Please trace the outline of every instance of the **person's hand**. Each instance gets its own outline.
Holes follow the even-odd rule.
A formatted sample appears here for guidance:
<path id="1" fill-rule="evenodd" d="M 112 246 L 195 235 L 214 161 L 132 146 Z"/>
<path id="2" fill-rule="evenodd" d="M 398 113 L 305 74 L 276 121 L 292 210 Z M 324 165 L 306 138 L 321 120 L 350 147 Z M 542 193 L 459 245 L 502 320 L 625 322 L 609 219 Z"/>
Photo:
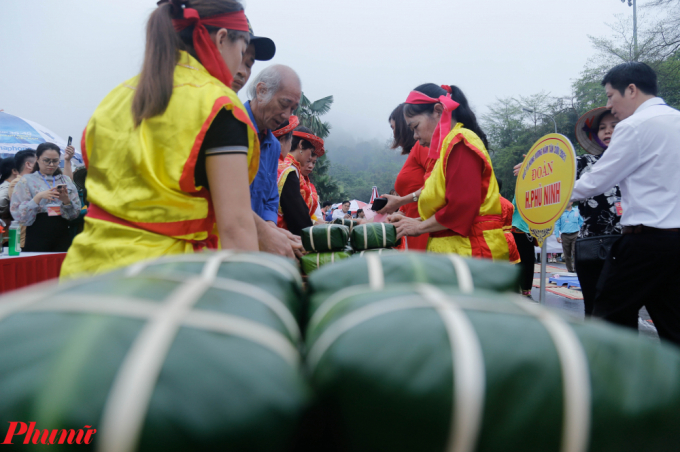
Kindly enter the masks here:
<path id="1" fill-rule="evenodd" d="M 287 235 L 281 232 L 285 230 L 275 227 L 267 227 L 259 228 L 258 235 L 259 247 L 260 251 L 266 252 L 287 257 L 294 259 L 296 255 L 293 250 L 292 242 Z"/>
<path id="2" fill-rule="evenodd" d="M 64 159 L 66 161 L 70 161 L 73 157 L 75 153 L 75 148 L 72 146 L 67 146 L 65 150 L 65 154 Z"/>
<path id="3" fill-rule="evenodd" d="M 562 239 L 559 237 L 557 237 L 557 241 L 558 243 L 562 243 Z"/>
<path id="4" fill-rule="evenodd" d="M 352 219 L 351 215 L 348 213 L 344 215 L 344 218 L 347 219 Z"/>
<path id="5" fill-rule="evenodd" d="M 60 201 L 64 204 L 70 204 L 70 200 L 67 187 L 61 187 L 61 189 L 57 187 L 58 193 L 58 197 Z"/>
<path id="6" fill-rule="evenodd" d="M 387 217 L 387 222 L 392 223 L 396 223 L 400 221 L 401 219 L 406 218 L 401 212 L 395 212 Z"/>
<path id="7" fill-rule="evenodd" d="M 403 217 L 396 222 L 392 222 L 395 226 L 397 230 L 397 240 L 405 236 L 420 236 L 419 228 L 421 221 L 414 218 Z"/>
<path id="8" fill-rule="evenodd" d="M 302 257 L 304 253 L 304 249 L 302 245 L 301 238 L 293 234 L 289 231 L 285 229 L 276 228 L 281 232 L 287 237 L 290 242 L 290 245 L 294 253 L 298 258 Z"/>
<path id="9" fill-rule="evenodd" d="M 388 200 L 387 204 L 382 209 L 377 212 L 379 214 L 391 214 L 397 211 L 400 207 L 400 197 L 393 195 L 388 194 L 380 196 Z"/>
<path id="10" fill-rule="evenodd" d="M 516 176 L 519 174 L 521 166 L 522 166 L 523 162 L 521 162 L 519 163 L 513 167 L 513 175 Z M 526 157 L 526 154 L 523 154 L 523 157 Z"/>
<path id="11" fill-rule="evenodd" d="M 45 199 L 51 201 L 61 198 L 57 188 L 54 188 L 50 189 L 40 192 L 35 195 L 33 199 L 36 204 L 38 204 Z"/>

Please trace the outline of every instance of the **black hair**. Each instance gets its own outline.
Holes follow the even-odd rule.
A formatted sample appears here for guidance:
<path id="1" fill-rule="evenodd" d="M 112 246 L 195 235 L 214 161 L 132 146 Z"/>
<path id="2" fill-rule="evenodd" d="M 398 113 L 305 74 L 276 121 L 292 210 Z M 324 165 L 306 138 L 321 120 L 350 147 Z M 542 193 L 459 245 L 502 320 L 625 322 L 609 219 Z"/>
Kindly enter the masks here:
<path id="1" fill-rule="evenodd" d="M 36 150 L 36 162 L 33 168 L 33 172 L 36 172 L 40 170 L 39 165 L 39 160 L 43 153 L 49 150 L 56 151 L 61 157 L 61 152 L 59 146 L 53 143 L 47 142 L 39 144 Z M 58 166 L 53 174 L 54 176 L 62 174 L 61 170 Z"/>
<path id="2" fill-rule="evenodd" d="M 30 158 L 36 158 L 36 151 L 29 149 L 25 149 L 17 152 L 14 156 L 14 169 L 19 173 L 21 173 L 25 165 L 25 162 Z"/>
<path id="3" fill-rule="evenodd" d="M 609 84 L 623 96 L 627 87 L 633 83 L 640 91 L 646 94 L 656 96 L 658 92 L 657 76 L 654 70 L 646 64 L 641 62 L 629 62 L 620 64 L 609 70 L 601 82 L 602 86 Z"/>
<path id="4" fill-rule="evenodd" d="M 497 178 L 497 182 L 499 190 L 499 192 L 502 190 L 503 182 L 501 179 Z"/>
<path id="5" fill-rule="evenodd" d="M 400 146 L 402 149 L 402 155 L 406 155 L 410 153 L 413 147 L 416 143 L 413 133 L 408 126 L 404 118 L 404 104 L 402 103 L 395 108 L 390 115 L 388 121 L 394 121 L 393 139 L 391 145 L 391 149 L 396 149 Z"/>
<path id="6" fill-rule="evenodd" d="M 0 163 L 0 183 L 2 183 L 12 176 L 12 171 L 14 168 L 14 158 L 15 157 L 11 156 L 1 160 Z"/>
<path id="7" fill-rule="evenodd" d="M 357 211 L 357 215 L 358 217 L 359 213 L 363 213 L 364 212 L 363 209 L 358 209 Z"/>
<path id="8" fill-rule="evenodd" d="M 286 134 L 279 137 L 278 138 L 279 141 L 287 141 L 291 139 L 293 135 L 292 136 L 293 132 L 292 129 L 290 132 Z M 285 120 L 277 129 L 274 130 L 276 131 L 289 126 L 290 124 L 289 120 Z"/>
<path id="9" fill-rule="evenodd" d="M 314 149 L 314 145 L 310 142 L 301 137 L 295 136 L 294 134 L 291 146 L 291 152 L 297 149 L 300 144 L 302 149 Z M 299 126 L 293 130 L 296 132 L 306 133 L 315 135 L 311 129 L 303 126 Z"/>
<path id="10" fill-rule="evenodd" d="M 351 204 L 349 200 L 346 200 L 342 202 L 341 205 L 344 205 L 346 203 Z"/>
<path id="11" fill-rule="evenodd" d="M 328 206 L 332 206 L 332 202 L 328 201 L 324 201 L 326 202 L 323 202 L 322 207 L 323 208 L 327 207 Z"/>
<path id="12" fill-rule="evenodd" d="M 473 111 L 472 111 L 464 94 L 456 85 L 450 85 L 451 93 L 451 99 L 459 103 L 459 107 L 452 112 L 452 120 L 463 123 L 464 127 L 475 133 L 482 141 L 487 151 L 489 147 L 486 135 L 482 130 Z M 404 108 L 404 113 L 406 117 L 411 117 L 425 113 L 433 113 L 435 104 L 406 104 Z M 417 86 L 414 90 L 436 99 L 443 95 L 447 95 L 447 91 L 440 86 L 432 83 Z"/>

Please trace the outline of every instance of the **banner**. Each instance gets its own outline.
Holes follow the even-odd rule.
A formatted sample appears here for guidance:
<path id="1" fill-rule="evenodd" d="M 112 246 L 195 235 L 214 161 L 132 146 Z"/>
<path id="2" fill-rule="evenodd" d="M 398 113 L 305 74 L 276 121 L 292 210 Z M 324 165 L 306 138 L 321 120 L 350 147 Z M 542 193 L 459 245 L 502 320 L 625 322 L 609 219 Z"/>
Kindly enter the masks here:
<path id="1" fill-rule="evenodd" d="M 553 233 L 554 225 L 569 204 L 576 177 L 576 158 L 573 146 L 566 136 L 558 134 L 548 134 L 538 140 L 527 154 L 518 174 L 515 193 L 516 203 L 519 213 L 529 227 L 531 234 L 537 239 L 539 246 Z"/>

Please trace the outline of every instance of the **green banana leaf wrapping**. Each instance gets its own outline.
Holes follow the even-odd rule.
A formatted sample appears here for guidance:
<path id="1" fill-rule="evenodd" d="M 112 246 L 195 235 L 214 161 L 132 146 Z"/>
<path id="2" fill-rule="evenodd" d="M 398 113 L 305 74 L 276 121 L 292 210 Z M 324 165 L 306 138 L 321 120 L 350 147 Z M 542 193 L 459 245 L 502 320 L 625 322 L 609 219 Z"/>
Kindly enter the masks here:
<path id="1" fill-rule="evenodd" d="M 345 226 L 333 224 L 323 224 L 309 227 L 302 230 L 301 238 L 304 249 L 309 252 L 339 251 L 344 250 L 347 245 L 349 237 L 349 228 Z"/>
<path id="2" fill-rule="evenodd" d="M 311 274 L 314 271 L 327 264 L 333 264 L 341 260 L 351 257 L 351 253 L 343 251 L 337 252 L 311 253 L 303 256 L 300 260 L 303 272 L 307 275 Z"/>
<path id="3" fill-rule="evenodd" d="M 352 230 L 359 224 L 358 221 L 352 219 L 338 218 L 334 220 L 333 219 L 332 224 L 337 224 L 345 226 L 347 226 L 351 235 Z"/>
<path id="4" fill-rule="evenodd" d="M 641 339 L 637 333 L 597 321 L 569 322 L 550 310 L 515 295 L 479 291 L 463 293 L 459 289 L 413 284 L 375 290 L 355 287 L 328 300 L 313 317 L 307 331 L 308 367 L 321 409 L 319 418 L 328 420 L 318 437 L 332 438 L 337 451 L 442 452 L 456 450 L 498 452 L 516 451 L 529 452 L 574 451 L 591 452 L 678 451 L 680 418 L 680 347 Z M 318 444 L 318 450 L 331 450 L 326 444 Z"/>
<path id="5" fill-rule="evenodd" d="M 376 254 L 381 255 L 387 253 L 395 253 L 400 252 L 391 248 L 380 248 L 376 249 L 364 250 L 357 253 L 359 256 L 363 256 L 366 254 Z"/>
<path id="6" fill-rule="evenodd" d="M 385 248 L 390 248 L 397 245 L 397 232 L 395 226 L 389 223 L 365 223 L 355 227 L 350 234 L 352 247 L 357 251 L 370 249 Z"/>
<path id="7" fill-rule="evenodd" d="M 97 429 L 93 444 L 82 450 L 151 451 L 225 450 L 284 451 L 289 447 L 309 399 L 309 389 L 301 373 L 299 349 L 301 335 L 294 314 L 298 308 L 303 282 L 293 262 L 265 253 L 240 253 L 222 252 L 187 255 L 142 263 L 105 275 L 15 292 L 0 298 L 0 420 L 36 422 L 36 429 L 82 429 L 85 424 Z M 20 443 L 24 437 L 14 437 L 14 444 Z"/>
<path id="8" fill-rule="evenodd" d="M 518 288 L 519 269 L 515 266 L 507 263 L 497 263 L 489 260 L 464 258 L 453 254 L 410 252 L 386 252 L 381 254 L 377 253 L 356 254 L 350 259 L 336 264 L 331 268 L 321 268 L 309 277 L 307 284 L 307 295 L 310 301 L 310 314 L 314 312 L 319 305 L 329 296 L 341 290 L 354 286 L 369 285 L 373 287 L 389 287 L 393 284 L 404 283 L 427 283 L 439 286 L 470 286 L 474 289 L 483 289 L 497 292 L 514 291 Z"/>

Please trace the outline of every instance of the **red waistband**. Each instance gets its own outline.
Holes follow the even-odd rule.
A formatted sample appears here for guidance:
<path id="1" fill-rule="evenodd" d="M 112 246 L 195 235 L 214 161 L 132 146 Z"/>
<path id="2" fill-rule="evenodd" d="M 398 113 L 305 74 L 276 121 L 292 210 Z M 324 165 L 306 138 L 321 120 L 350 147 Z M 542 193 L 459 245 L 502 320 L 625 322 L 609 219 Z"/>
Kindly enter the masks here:
<path id="1" fill-rule="evenodd" d="M 147 229 L 137 224 L 113 215 L 96 205 L 91 203 L 88 209 L 87 216 L 91 218 L 110 222 L 116 224 L 156 234 L 156 232 Z M 219 238 L 215 235 L 211 233 L 208 233 L 208 237 L 204 240 L 200 241 L 194 240 L 188 240 L 180 239 L 188 242 L 192 244 L 195 251 L 200 251 L 205 248 L 212 249 L 218 249 L 219 245 Z"/>
<path id="2" fill-rule="evenodd" d="M 487 215 L 485 216 L 477 216 L 473 221 L 473 229 L 472 234 L 474 231 L 474 226 L 483 223 L 495 223 L 493 224 L 489 224 L 490 228 L 483 230 L 494 229 L 503 229 L 502 219 L 501 215 Z M 460 236 L 460 234 L 448 229 L 429 234 L 433 238 L 439 238 L 455 236 Z"/>

